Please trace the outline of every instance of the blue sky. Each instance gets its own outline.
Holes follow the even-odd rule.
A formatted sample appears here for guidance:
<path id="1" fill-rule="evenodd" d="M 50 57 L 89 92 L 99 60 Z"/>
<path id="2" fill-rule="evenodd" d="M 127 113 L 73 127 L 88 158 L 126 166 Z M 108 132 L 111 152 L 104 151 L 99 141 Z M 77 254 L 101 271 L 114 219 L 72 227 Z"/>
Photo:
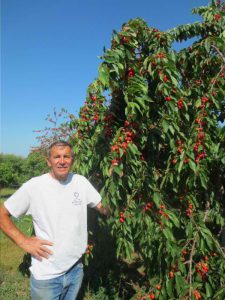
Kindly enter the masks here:
<path id="1" fill-rule="evenodd" d="M 54 106 L 58 112 L 63 108 L 76 115 L 84 101 L 88 85 L 97 77 L 98 67 L 101 61 L 99 57 L 103 54 L 103 47 L 109 48 L 113 29 L 119 31 L 122 24 L 133 18 L 139 17 L 144 19 L 150 27 L 155 27 L 161 30 L 167 30 L 182 24 L 191 23 L 200 19 L 191 13 L 192 8 L 209 4 L 209 0 L 163 0 L 159 1 L 143 0 L 42 0 L 35 1 L 27 0 L 1 0 L 1 90 L 1 147 L 0 152 L 27 156 L 31 147 L 37 144 L 33 130 L 42 129 L 49 124 L 45 121 L 47 114 L 52 113 Z"/>

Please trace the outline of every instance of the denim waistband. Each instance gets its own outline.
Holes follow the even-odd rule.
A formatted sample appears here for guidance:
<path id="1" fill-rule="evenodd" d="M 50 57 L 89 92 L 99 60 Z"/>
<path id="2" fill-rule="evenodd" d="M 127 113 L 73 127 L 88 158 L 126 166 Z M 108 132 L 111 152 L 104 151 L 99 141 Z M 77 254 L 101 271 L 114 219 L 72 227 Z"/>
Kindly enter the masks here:
<path id="1" fill-rule="evenodd" d="M 69 272 L 80 263 L 82 263 L 82 257 L 80 257 L 75 263 L 75 264 L 70 267 L 66 272 L 65 274 Z"/>

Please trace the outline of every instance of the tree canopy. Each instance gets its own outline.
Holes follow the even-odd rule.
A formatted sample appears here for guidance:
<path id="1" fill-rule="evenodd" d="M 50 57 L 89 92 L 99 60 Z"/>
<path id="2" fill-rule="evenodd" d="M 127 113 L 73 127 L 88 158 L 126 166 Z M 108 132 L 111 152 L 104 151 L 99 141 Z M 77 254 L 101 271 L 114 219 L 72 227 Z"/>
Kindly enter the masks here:
<path id="1" fill-rule="evenodd" d="M 225 265 L 222 235 L 224 231 L 225 215 L 224 199 L 225 195 L 225 132 L 223 124 L 225 117 L 225 54 L 225 12 L 224 3 L 214 0 L 207 6 L 194 8 L 193 13 L 200 15 L 203 21 L 179 26 L 174 29 L 163 31 L 148 26 L 144 20 L 140 18 L 130 20 L 123 25 L 120 32 L 113 31 L 111 47 L 102 54 L 98 77 L 88 86 L 86 100 L 77 118 L 72 116 L 69 124 L 70 140 L 74 147 L 75 157 L 74 170 L 88 177 L 100 192 L 104 203 L 111 208 L 112 215 L 103 225 L 115 240 L 117 260 L 124 263 L 138 261 L 140 266 L 138 279 L 134 282 L 129 272 L 124 275 L 124 286 L 127 281 L 134 288 L 131 294 L 122 293 L 129 299 L 190 299 L 225 299 Z M 174 49 L 174 42 L 181 42 L 194 37 L 194 43 L 178 51 Z M 88 252 L 95 251 L 95 247 L 89 245 Z"/>

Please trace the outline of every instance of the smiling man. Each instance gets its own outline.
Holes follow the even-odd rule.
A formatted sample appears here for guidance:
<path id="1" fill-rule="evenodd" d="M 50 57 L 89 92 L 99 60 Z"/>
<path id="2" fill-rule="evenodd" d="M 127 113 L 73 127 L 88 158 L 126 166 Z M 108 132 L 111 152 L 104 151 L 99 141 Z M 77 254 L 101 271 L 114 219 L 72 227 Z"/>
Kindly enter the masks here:
<path id="1" fill-rule="evenodd" d="M 32 258 L 32 263 L 30 268 L 31 274 L 31 300 L 63 300 L 75 300 L 81 286 L 83 275 L 83 266 L 81 260 L 82 256 L 86 249 L 87 241 L 87 206 L 95 208 L 101 213 L 106 215 L 110 214 L 108 208 L 104 208 L 101 203 L 101 196 L 85 177 L 77 174 L 70 173 L 74 158 L 74 156 L 71 145 L 64 141 L 58 141 L 50 145 L 47 163 L 50 168 L 50 172 L 41 176 L 35 177 L 28 181 L 9 198 L 0 208 L 0 228 L 20 247 L 26 252 L 31 254 Z M 11 216 L 18 218 L 23 215 L 31 215 L 33 222 L 35 232 L 35 236 L 31 237 L 27 237 L 15 226 L 10 217 Z"/>

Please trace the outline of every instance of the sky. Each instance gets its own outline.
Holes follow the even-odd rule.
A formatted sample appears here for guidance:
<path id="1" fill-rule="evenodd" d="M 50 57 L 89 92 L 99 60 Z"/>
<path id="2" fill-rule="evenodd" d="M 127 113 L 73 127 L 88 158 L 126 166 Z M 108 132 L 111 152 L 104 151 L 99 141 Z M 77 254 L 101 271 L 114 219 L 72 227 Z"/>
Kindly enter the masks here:
<path id="1" fill-rule="evenodd" d="M 98 76 L 98 68 L 101 62 L 100 57 L 103 53 L 103 48 L 109 49 L 113 30 L 120 31 L 122 25 L 131 19 L 139 17 L 145 20 L 149 27 L 155 27 L 161 30 L 167 30 L 183 24 L 192 23 L 201 19 L 196 15 L 191 12 L 194 7 L 209 5 L 209 0 L 90 0 L 1 0 L 1 137 L 0 152 L 26 157 L 33 146 L 37 146 L 36 134 L 33 130 L 41 130 L 50 124 L 46 120 L 46 116 L 53 113 L 54 107 L 58 113 L 63 108 L 76 116 L 85 100 L 87 86 Z"/>

